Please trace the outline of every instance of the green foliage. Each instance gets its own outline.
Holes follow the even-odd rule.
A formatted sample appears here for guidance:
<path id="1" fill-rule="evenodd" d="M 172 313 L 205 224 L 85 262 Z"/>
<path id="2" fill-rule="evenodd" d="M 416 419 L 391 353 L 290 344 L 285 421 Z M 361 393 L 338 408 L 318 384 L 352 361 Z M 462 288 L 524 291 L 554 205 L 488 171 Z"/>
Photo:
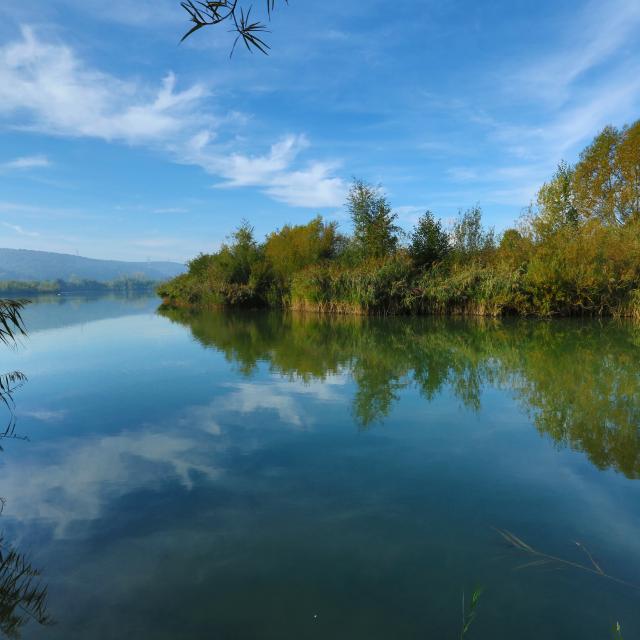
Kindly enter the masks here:
<path id="1" fill-rule="evenodd" d="M 459 214 L 458 218 L 454 223 L 451 235 L 452 250 L 458 258 L 466 260 L 470 258 L 478 257 L 484 252 L 490 251 L 495 245 L 494 233 L 492 229 L 484 230 L 482 223 L 482 212 L 479 206 L 475 206 Z"/>
<path id="2" fill-rule="evenodd" d="M 486 385 L 510 387 L 540 434 L 560 446 L 583 452 L 598 469 L 614 469 L 630 478 L 640 478 L 640 383 L 637 364 L 640 360 L 640 329 L 636 324 L 613 319 L 604 323 L 504 321 L 490 318 L 407 317 L 382 319 L 375 316 L 276 312 L 238 313 L 234 308 L 204 313 L 188 309 L 166 309 L 161 312 L 172 320 L 187 326 L 202 345 L 219 350 L 245 375 L 252 375 L 260 362 L 267 363 L 271 371 L 306 383 L 340 373 L 352 375 L 355 389 L 351 407 L 355 418 L 363 428 L 385 419 L 394 406 L 402 389 L 413 388 L 428 400 L 449 389 L 468 410 L 479 411 Z"/>
<path id="3" fill-rule="evenodd" d="M 628 221 L 640 217 L 640 121 L 636 121 L 633 125 L 619 129 L 610 126 L 606 127 L 582 153 L 574 171 L 572 187 L 578 212 L 583 219 L 597 218 L 606 224 L 623 224 Z"/>
<path id="4" fill-rule="evenodd" d="M 320 263 L 335 257 L 337 250 L 338 235 L 336 223 L 324 223 L 321 216 L 318 216 L 305 225 L 286 225 L 281 229 L 272 233 L 267 236 L 264 248 L 265 257 L 271 268 L 280 290 L 288 291 L 292 275 L 310 265 Z"/>
<path id="5" fill-rule="evenodd" d="M 353 224 L 354 234 L 354 242 L 363 259 L 377 259 L 384 258 L 392 254 L 397 249 L 399 228 L 395 224 L 397 216 L 392 210 L 385 196 L 380 191 L 360 180 L 354 180 L 347 197 L 347 208 Z"/>
<path id="6" fill-rule="evenodd" d="M 430 267 L 435 263 L 443 261 L 449 253 L 450 249 L 448 234 L 443 228 L 441 221 L 436 219 L 431 211 L 426 211 L 419 219 L 417 224 L 411 235 L 411 240 L 409 252 L 414 264 L 420 267 Z"/>
<path id="7" fill-rule="evenodd" d="M 539 212 L 532 221 L 532 226 L 537 237 L 544 239 L 557 232 L 569 225 L 573 226 L 577 225 L 579 218 L 575 203 L 576 199 L 572 186 L 575 170 L 566 163 L 562 161 L 558 166 L 555 174 L 550 182 L 544 184 L 539 191 L 537 199 Z"/>
<path id="8" fill-rule="evenodd" d="M 189 264 L 189 271 L 158 289 L 166 302 L 177 306 L 222 304 L 252 306 L 266 305 L 327 312 L 370 314 L 449 314 L 553 316 L 558 315 L 630 316 L 640 320 L 640 121 L 620 130 L 607 127 L 583 153 L 575 168 L 562 162 L 551 179 L 539 189 L 536 208 L 531 207 L 518 228 L 507 229 L 497 243 L 494 231 L 483 226 L 481 209 L 476 206 L 460 214 L 448 233 L 431 212 L 424 213 L 413 230 L 408 249 L 400 247 L 396 217 L 382 192 L 356 179 L 347 197 L 347 208 L 353 223 L 352 236 L 338 235 L 336 225 L 316 217 L 305 225 L 288 225 L 268 235 L 263 246 L 255 241 L 252 228 L 246 222 L 216 254 L 199 256 Z"/>

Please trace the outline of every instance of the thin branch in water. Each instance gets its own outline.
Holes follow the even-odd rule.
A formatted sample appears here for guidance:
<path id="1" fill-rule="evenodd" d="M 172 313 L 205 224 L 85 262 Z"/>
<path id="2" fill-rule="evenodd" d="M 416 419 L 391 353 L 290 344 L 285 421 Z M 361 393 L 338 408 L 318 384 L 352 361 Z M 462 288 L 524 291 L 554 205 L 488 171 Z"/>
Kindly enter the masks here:
<path id="1" fill-rule="evenodd" d="M 545 553 L 534 548 L 506 529 L 502 529 L 493 527 L 507 543 L 510 546 L 521 552 L 537 557 L 541 564 L 551 563 L 556 565 L 555 569 L 566 567 L 576 568 L 607 579 L 634 589 L 640 590 L 640 586 L 621 579 L 604 572 L 584 546 L 580 544 L 577 545 L 582 548 L 591 560 L 592 566 L 587 565 L 572 561 Z M 534 562 L 515 568 L 520 569 L 528 566 L 532 566 Z"/>

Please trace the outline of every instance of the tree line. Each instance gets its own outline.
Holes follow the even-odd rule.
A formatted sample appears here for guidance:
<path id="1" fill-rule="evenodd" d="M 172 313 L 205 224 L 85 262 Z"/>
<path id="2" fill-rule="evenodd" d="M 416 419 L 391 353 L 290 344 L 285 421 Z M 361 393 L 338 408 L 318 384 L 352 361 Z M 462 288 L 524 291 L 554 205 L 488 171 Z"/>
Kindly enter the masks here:
<path id="1" fill-rule="evenodd" d="M 66 281 L 61 279 L 53 280 L 24 281 L 20 280 L 0 280 L 0 293 L 6 293 L 26 295 L 30 294 L 72 292 L 98 292 L 119 291 L 123 292 L 136 291 L 149 291 L 157 286 L 158 280 L 141 277 L 122 277 L 109 281 L 99 281 L 88 279 L 74 279 Z"/>
<path id="2" fill-rule="evenodd" d="M 341 233 L 337 225 L 318 216 L 303 225 L 283 225 L 259 243 L 249 222 L 244 220 L 217 252 L 200 255 L 188 263 L 189 271 L 158 288 L 167 305 L 277 306 L 318 311 L 378 314 L 416 314 L 431 313 L 497 315 L 615 315 L 640 317 L 640 120 L 629 126 L 603 129 L 572 166 L 562 161 L 551 179 L 540 188 L 536 200 L 512 227 L 499 234 L 484 225 L 478 205 L 460 213 L 449 227 L 430 211 L 423 212 L 410 234 L 403 233 L 386 195 L 378 188 L 356 179 L 351 185 L 346 204 L 354 228 L 351 234 Z"/>

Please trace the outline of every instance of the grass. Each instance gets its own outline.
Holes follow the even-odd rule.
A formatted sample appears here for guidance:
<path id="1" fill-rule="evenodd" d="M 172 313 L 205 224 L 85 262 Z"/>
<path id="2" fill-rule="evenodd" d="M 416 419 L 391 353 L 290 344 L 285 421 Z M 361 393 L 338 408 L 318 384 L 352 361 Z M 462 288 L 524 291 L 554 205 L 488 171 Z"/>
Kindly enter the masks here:
<path id="1" fill-rule="evenodd" d="M 476 616 L 478 604 L 483 591 L 482 587 L 478 587 L 473 591 L 470 606 L 469 604 L 468 610 L 465 603 L 465 593 L 462 594 L 462 624 L 460 634 L 460 640 L 462 640 L 467 634 Z"/>

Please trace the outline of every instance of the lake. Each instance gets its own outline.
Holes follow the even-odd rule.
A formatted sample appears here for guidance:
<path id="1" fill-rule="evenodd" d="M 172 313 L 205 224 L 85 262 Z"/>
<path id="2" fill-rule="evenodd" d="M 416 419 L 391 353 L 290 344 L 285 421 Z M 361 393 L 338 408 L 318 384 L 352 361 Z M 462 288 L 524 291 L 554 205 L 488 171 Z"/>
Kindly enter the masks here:
<path id="1" fill-rule="evenodd" d="M 475 587 L 484 589 L 466 638 L 473 640 L 605 639 L 619 620 L 626 640 L 640 633 L 640 546 L 640 327 L 615 321 L 328 317 L 260 312 L 157 313 L 156 297 L 42 297 L 24 312 L 29 336 L 16 351 L 2 351 L 2 370 L 21 369 L 30 379 L 16 394 L 16 432 L 30 440 L 3 440 L 1 494 L 6 501 L 0 522 L 5 542 L 26 555 L 48 589 L 48 611 L 55 624 L 44 628 L 31 621 L 22 626 L 22 638 L 70 639 L 444 639 L 460 637 L 463 592 L 467 610 Z"/>

